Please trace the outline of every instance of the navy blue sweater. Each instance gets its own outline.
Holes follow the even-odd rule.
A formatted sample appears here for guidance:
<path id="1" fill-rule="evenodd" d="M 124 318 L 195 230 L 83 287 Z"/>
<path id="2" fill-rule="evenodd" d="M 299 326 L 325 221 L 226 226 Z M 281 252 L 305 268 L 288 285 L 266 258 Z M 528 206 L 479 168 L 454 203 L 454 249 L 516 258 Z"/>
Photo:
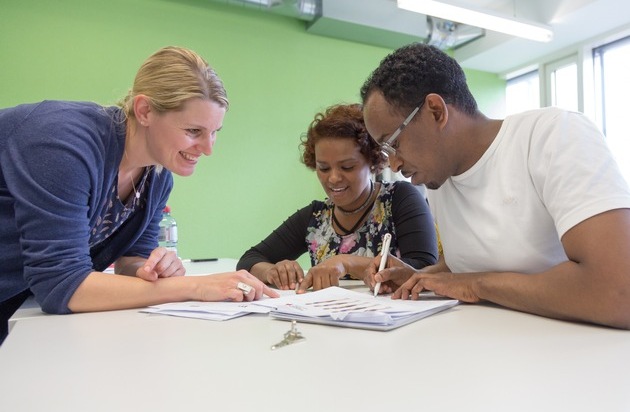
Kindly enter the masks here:
<path id="1" fill-rule="evenodd" d="M 102 243 L 90 248 L 90 233 L 103 213 L 110 190 L 117 181 L 118 169 L 124 150 L 126 124 L 121 109 L 84 102 L 47 101 L 0 110 L 0 302 L 30 288 L 44 311 L 51 313 L 68 313 L 68 301 L 82 281 L 94 270 L 103 270 L 121 256 L 148 256 L 156 246 L 161 214 L 173 185 L 172 175 L 167 169 L 158 174 L 152 171 L 145 208 L 137 211 L 121 227 Z"/>

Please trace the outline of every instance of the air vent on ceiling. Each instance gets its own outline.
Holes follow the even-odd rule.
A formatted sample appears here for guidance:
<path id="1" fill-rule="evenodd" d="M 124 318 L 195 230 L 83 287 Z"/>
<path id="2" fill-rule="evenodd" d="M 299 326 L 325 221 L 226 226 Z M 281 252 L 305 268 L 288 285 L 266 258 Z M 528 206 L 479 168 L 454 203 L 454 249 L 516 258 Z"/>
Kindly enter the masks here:
<path id="1" fill-rule="evenodd" d="M 427 16 L 428 37 L 425 43 L 433 45 L 441 49 L 455 49 L 479 38 L 485 36 L 485 30 L 483 29 L 454 22 L 433 17 Z"/>

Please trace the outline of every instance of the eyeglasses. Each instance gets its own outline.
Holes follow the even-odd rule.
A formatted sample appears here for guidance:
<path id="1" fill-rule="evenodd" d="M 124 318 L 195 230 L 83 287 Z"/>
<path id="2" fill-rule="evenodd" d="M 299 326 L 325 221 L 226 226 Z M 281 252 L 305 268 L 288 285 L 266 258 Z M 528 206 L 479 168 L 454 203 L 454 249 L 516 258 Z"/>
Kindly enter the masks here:
<path id="1" fill-rule="evenodd" d="M 396 150 L 393 146 L 396 141 L 403 130 L 411 121 L 421 108 L 424 102 L 420 103 L 409 115 L 392 135 L 384 142 L 380 144 L 381 152 L 387 157 L 391 156 L 396 155 Z"/>

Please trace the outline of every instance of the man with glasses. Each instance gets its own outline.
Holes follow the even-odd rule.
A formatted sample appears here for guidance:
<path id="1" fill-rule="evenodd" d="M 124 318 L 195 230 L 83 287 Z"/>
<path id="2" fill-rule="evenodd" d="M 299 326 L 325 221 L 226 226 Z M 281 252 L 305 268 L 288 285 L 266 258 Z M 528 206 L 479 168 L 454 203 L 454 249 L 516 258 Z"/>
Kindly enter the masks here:
<path id="1" fill-rule="evenodd" d="M 538 109 L 498 120 L 488 118 L 481 113 L 466 83 L 465 74 L 456 61 L 435 47 L 412 43 L 388 55 L 361 88 L 366 127 L 388 156 L 391 170 L 399 171 L 416 185 L 424 184 L 429 188 L 428 197 L 439 231 L 444 253 L 436 265 L 415 271 L 394 257 L 389 258 L 387 268 L 373 276 L 374 283 L 381 282 L 394 292 L 393 298 L 417 299 L 420 291 L 427 290 L 466 302 L 490 301 L 513 309 L 559 319 L 589 322 L 630 330 L 630 192 L 600 132 L 584 115 L 555 108 Z M 372 270 L 375 274 L 379 263 L 375 259 Z"/>

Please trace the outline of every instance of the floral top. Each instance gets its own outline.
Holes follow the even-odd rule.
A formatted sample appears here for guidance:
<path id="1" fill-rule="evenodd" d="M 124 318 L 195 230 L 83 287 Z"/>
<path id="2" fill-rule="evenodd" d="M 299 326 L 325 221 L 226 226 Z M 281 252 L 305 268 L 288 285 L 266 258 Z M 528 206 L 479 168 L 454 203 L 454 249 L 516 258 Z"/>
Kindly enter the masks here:
<path id="1" fill-rule="evenodd" d="M 353 233 L 344 236 L 336 233 L 333 227 L 332 216 L 334 209 L 334 204 L 328 198 L 323 202 L 321 208 L 314 211 L 308 226 L 306 240 L 312 266 L 322 263 L 332 256 L 340 254 L 350 254 L 367 257 L 377 256 L 380 252 L 383 236 L 387 233 L 395 233 L 395 227 L 392 214 L 392 202 L 395 185 L 389 183 L 382 185 L 364 224 Z M 400 258 L 400 251 L 394 236 L 390 245 L 390 253 Z"/>
<path id="2" fill-rule="evenodd" d="M 376 199 L 364 223 L 354 233 L 344 236 L 337 234 L 332 225 L 333 203 L 328 199 L 313 202 L 292 215 L 261 242 L 244 253 L 237 265 L 237 269 L 249 270 L 259 262 L 277 263 L 283 260 L 295 260 L 305 253 L 309 253 L 312 265 L 317 265 L 332 256 L 340 254 L 351 254 L 360 256 L 373 257 L 380 253 L 382 236 L 386 233 L 392 234 L 390 252 L 415 268 L 421 268 L 435 263 L 438 257 L 435 226 L 427 202 L 417 189 L 407 182 L 382 183 Z"/>

